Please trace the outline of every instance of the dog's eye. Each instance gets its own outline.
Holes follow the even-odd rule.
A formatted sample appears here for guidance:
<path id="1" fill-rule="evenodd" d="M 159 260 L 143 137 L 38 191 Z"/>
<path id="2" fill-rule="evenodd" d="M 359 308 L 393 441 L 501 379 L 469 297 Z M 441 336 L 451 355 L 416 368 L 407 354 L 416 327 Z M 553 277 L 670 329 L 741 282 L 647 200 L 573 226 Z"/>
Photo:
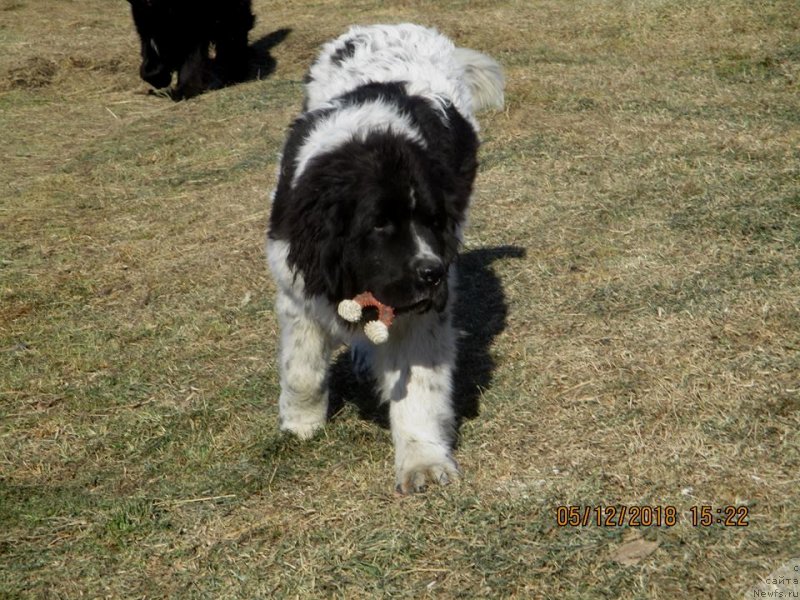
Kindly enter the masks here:
<path id="1" fill-rule="evenodd" d="M 388 218 L 382 217 L 377 219 L 373 225 L 373 231 L 380 233 L 387 233 L 391 232 L 393 226 L 391 222 Z"/>
<path id="2" fill-rule="evenodd" d="M 446 220 L 445 216 L 441 215 L 431 215 L 424 218 L 422 218 L 421 221 L 424 225 L 434 230 L 439 231 L 443 230 L 446 225 Z"/>

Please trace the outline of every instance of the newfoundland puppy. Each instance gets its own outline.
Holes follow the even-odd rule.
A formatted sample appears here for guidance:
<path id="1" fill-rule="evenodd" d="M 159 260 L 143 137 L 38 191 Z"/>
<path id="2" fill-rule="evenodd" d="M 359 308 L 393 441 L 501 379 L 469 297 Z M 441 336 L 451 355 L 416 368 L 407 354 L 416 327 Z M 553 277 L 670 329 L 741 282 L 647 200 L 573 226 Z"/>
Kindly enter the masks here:
<path id="1" fill-rule="evenodd" d="M 188 98 L 206 90 L 242 81 L 246 78 L 248 69 L 248 32 L 253 27 L 255 19 L 251 11 L 251 0 L 129 0 L 134 21 L 141 43 L 140 77 L 157 89 L 169 87 L 173 72 L 178 72 L 176 87 L 169 94 L 176 100 Z M 210 60 L 209 50 L 212 43 L 215 52 L 214 61 Z"/>
<path id="2" fill-rule="evenodd" d="M 270 267 L 277 284 L 276 308 L 280 325 L 280 428 L 306 440 L 324 425 L 328 411 L 327 373 L 332 353 L 341 342 L 350 344 L 357 370 L 370 370 L 382 401 L 389 404 L 389 417 L 395 452 L 396 488 L 402 493 L 422 491 L 428 482 L 446 483 L 460 474 L 452 453 L 456 419 L 451 398 L 457 345 L 451 318 L 456 259 L 476 171 L 477 128 L 474 112 L 485 107 L 503 106 L 503 75 L 498 63 L 481 53 L 457 47 L 437 31 L 412 24 L 355 27 L 325 46 L 308 73 L 304 111 L 289 130 L 273 200 L 267 246 Z M 368 291 L 396 313 L 386 343 L 371 344 L 360 325 L 347 323 L 337 313 L 337 303 Z"/>

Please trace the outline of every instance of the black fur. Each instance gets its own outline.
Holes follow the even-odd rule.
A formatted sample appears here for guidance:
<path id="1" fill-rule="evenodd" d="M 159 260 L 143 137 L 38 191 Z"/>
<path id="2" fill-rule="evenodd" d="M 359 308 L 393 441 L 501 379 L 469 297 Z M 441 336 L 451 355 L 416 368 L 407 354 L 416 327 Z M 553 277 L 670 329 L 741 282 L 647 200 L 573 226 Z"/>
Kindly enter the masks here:
<path id="1" fill-rule="evenodd" d="M 177 72 L 177 83 L 170 95 L 177 100 L 194 96 L 205 90 L 243 81 L 248 75 L 248 34 L 255 21 L 251 8 L 251 0 L 129 0 L 134 21 L 141 43 L 141 57 L 140 77 L 156 88 L 165 88 L 170 85 L 173 73 Z M 214 47 L 215 56 L 213 60 L 209 56 L 210 44 Z"/>
<path id="2" fill-rule="evenodd" d="M 408 95 L 402 83 L 365 85 L 340 98 L 340 106 L 358 105 L 377 99 L 397 105 L 423 135 L 426 147 L 390 131 L 373 132 L 363 140 L 352 140 L 330 152 L 313 157 L 292 187 L 298 151 L 317 122 L 338 107 L 304 113 L 292 126 L 283 153 L 280 176 L 273 203 L 269 237 L 289 241 L 289 264 L 303 276 L 307 294 L 323 296 L 334 303 L 370 290 L 379 300 L 397 309 L 444 310 L 448 294 L 446 271 L 455 259 L 458 249 L 457 227 L 463 222 L 477 167 L 478 139 L 472 127 L 451 105 L 443 112 L 423 98 Z M 413 262 L 416 248 L 412 230 L 441 258 L 443 273 L 434 273 L 428 282 L 419 278 L 420 265 Z"/>
<path id="3" fill-rule="evenodd" d="M 356 47 L 354 41 L 348 40 L 343 46 L 337 49 L 335 53 L 331 55 L 331 61 L 336 64 L 339 65 L 347 58 L 353 57 Z"/>

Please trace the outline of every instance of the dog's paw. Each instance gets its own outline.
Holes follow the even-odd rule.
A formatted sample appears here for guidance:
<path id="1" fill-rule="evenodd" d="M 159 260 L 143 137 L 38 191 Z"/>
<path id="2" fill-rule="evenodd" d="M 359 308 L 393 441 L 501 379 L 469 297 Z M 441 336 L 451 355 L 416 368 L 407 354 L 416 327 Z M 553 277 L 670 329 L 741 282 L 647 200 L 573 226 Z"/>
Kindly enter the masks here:
<path id="1" fill-rule="evenodd" d="M 280 430 L 294 435 L 302 440 L 309 440 L 324 427 L 325 421 L 304 422 L 294 421 L 289 421 L 282 418 L 280 425 Z"/>
<path id="2" fill-rule="evenodd" d="M 397 470 L 396 491 L 402 494 L 425 492 L 429 483 L 436 483 L 442 485 L 446 485 L 459 479 L 461 475 L 457 462 L 446 452 L 440 452 L 438 456 L 424 455 L 416 457 L 412 460 L 406 460 Z"/>

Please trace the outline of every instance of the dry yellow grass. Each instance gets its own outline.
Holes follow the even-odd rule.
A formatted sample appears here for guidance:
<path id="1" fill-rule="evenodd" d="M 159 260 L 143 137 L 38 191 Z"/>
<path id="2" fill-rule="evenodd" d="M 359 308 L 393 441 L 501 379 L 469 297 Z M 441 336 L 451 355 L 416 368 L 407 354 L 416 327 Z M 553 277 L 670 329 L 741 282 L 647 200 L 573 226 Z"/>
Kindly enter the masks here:
<path id="1" fill-rule="evenodd" d="M 765 576 L 799 554 L 800 502 L 800 249 L 800 13 L 794 0 L 665 2 L 566 1 L 286 3 L 256 0 L 254 41 L 287 27 L 292 31 L 271 50 L 276 69 L 267 77 L 176 104 L 148 94 L 137 78 L 138 44 L 124 1 L 0 0 L 0 136 L 3 140 L 0 192 L 0 597 L 281 597 L 724 598 L 745 596 Z M 302 103 L 302 76 L 319 45 L 351 24 L 401 20 L 435 25 L 459 43 L 486 51 L 505 65 L 508 82 L 506 111 L 482 115 L 482 163 L 462 267 L 460 325 L 465 329 L 459 399 L 466 412 L 457 456 L 467 476 L 461 484 L 406 498 L 392 494 L 390 435 L 347 402 L 322 436 L 305 445 L 277 434 L 276 422 L 275 318 L 263 251 L 269 194 L 284 133 Z M 679 522 L 671 527 L 557 526 L 557 507 L 675 506 Z M 691 509 L 705 505 L 747 507 L 748 527 L 692 526 Z M 335 392 L 344 401 L 358 396 L 344 364 L 336 367 Z"/>

